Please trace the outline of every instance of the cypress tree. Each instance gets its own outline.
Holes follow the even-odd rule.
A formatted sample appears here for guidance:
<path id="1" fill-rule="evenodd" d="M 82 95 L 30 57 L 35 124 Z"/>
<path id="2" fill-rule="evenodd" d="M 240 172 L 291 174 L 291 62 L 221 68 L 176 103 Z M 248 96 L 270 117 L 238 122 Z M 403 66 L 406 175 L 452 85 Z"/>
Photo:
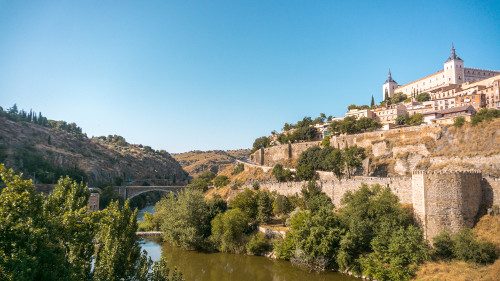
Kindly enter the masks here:
<path id="1" fill-rule="evenodd" d="M 373 95 L 372 94 L 371 104 L 371 108 L 373 108 L 375 104 Z"/>

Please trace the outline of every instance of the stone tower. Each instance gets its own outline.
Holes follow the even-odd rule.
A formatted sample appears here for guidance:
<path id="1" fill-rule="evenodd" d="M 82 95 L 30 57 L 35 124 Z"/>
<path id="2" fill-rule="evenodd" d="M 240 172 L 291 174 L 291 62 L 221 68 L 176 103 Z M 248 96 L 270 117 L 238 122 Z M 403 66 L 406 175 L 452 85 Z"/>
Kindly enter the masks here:
<path id="1" fill-rule="evenodd" d="M 455 50 L 455 49 L 452 42 L 451 54 L 444 64 L 444 69 L 445 83 L 448 84 L 456 84 L 461 85 L 464 81 L 464 62 L 461 58 L 456 55 Z"/>
<path id="2" fill-rule="evenodd" d="M 392 97 L 394 93 L 395 90 L 398 86 L 397 82 L 393 80 L 390 69 L 389 68 L 388 77 L 384 84 L 383 85 L 383 95 L 382 99 L 385 100 L 386 94 L 387 92 L 388 97 Z"/>

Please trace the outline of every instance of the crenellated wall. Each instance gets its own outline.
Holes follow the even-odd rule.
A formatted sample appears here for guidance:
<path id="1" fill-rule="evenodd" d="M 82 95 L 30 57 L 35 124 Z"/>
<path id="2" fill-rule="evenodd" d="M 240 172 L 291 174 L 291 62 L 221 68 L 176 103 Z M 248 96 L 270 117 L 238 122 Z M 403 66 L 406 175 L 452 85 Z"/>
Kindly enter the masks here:
<path id="1" fill-rule="evenodd" d="M 411 177 L 401 178 L 359 177 L 344 180 L 330 179 L 328 172 L 320 172 L 320 179 L 317 183 L 325 193 L 329 196 L 336 207 L 341 207 L 341 200 L 347 191 L 357 191 L 362 184 L 374 185 L 378 184 L 384 187 L 389 187 L 402 203 L 412 204 L 415 218 L 419 226 L 423 227 L 426 240 L 438 235 L 441 230 L 447 228 L 454 232 L 464 227 L 473 227 L 476 217 L 481 206 L 499 205 L 500 189 L 500 180 L 489 179 L 483 179 L 480 171 L 414 171 Z M 261 183 L 261 187 L 285 195 L 300 194 L 303 187 L 307 182 L 281 182 L 270 181 Z"/>

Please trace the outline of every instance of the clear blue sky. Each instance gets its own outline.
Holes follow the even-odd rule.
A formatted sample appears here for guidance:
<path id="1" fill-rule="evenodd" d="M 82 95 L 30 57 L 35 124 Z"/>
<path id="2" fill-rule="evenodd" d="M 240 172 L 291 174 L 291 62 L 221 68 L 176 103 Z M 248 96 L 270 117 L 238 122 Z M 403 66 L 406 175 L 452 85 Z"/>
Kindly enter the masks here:
<path id="1" fill-rule="evenodd" d="M 0 106 L 8 108 L 16 102 L 20 108 L 39 110 L 48 118 L 78 123 L 89 136 L 116 134 L 124 136 L 130 143 L 140 143 L 171 152 L 182 152 L 192 150 L 250 148 L 254 139 L 280 129 L 285 122 L 295 122 L 305 116 L 317 117 L 321 112 L 335 116 L 343 116 L 349 104 L 368 104 L 373 94 L 378 102 L 381 98 L 381 88 L 390 66 L 395 81 L 403 84 L 440 70 L 449 53 L 452 40 L 466 67 L 500 70 L 500 1 L 491 1 L 212 1 L 0 1 Z"/>

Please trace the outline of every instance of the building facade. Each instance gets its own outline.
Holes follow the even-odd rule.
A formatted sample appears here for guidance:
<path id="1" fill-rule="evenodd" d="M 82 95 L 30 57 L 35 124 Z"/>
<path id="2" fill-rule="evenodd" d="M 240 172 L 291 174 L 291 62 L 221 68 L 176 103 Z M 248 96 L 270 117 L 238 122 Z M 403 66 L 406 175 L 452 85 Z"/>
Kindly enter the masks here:
<path id="1" fill-rule="evenodd" d="M 442 87 L 451 86 L 451 88 L 461 88 L 464 83 L 470 83 L 483 80 L 500 74 L 500 72 L 496 71 L 472 68 L 467 68 L 464 66 L 464 62 L 456 53 L 452 43 L 451 53 L 447 60 L 444 62 L 443 69 L 435 73 L 403 85 L 398 85 L 393 79 L 390 70 L 389 72 L 389 76 L 383 85 L 383 98 L 385 99 L 386 95 L 389 97 L 396 93 L 401 93 L 405 94 L 409 97 L 414 97 L 418 94 L 424 92 L 432 92 L 439 91 Z"/>

